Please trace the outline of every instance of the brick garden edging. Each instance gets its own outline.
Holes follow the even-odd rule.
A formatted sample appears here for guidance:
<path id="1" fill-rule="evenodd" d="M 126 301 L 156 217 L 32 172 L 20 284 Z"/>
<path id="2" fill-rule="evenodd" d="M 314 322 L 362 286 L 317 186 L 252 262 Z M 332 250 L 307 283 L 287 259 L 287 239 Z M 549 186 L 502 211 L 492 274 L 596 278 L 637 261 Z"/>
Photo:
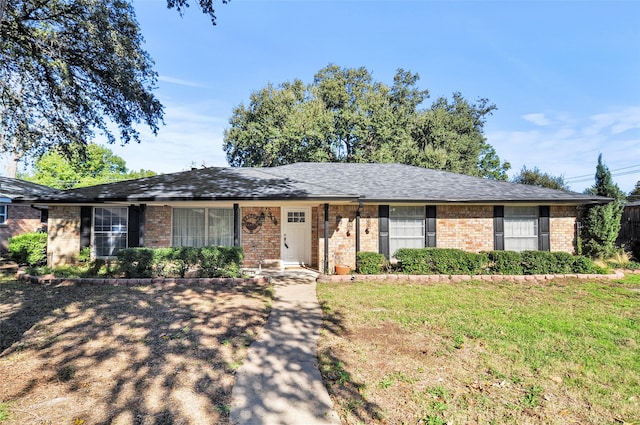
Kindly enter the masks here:
<path id="1" fill-rule="evenodd" d="M 321 275 L 317 278 L 319 282 L 340 282 L 363 281 L 378 281 L 389 280 L 425 282 L 441 282 L 452 283 L 475 280 L 480 281 L 500 282 L 504 281 L 517 282 L 546 282 L 557 279 L 569 278 L 582 279 L 620 279 L 624 278 L 624 273 L 616 270 L 614 274 L 556 274 L 534 275 L 432 275 L 417 275 L 395 274 L 367 275 Z"/>
<path id="2" fill-rule="evenodd" d="M 248 278 L 132 278 L 128 279 L 124 278 L 57 278 L 52 274 L 37 276 L 30 275 L 20 270 L 16 275 L 17 279 L 32 283 L 43 284 L 59 284 L 63 283 L 74 284 L 103 284 L 126 285 L 147 285 L 170 284 L 203 284 L 207 285 L 222 284 L 231 284 L 236 285 L 248 283 L 265 284 L 269 282 L 269 277 L 265 276 L 259 276 Z"/>

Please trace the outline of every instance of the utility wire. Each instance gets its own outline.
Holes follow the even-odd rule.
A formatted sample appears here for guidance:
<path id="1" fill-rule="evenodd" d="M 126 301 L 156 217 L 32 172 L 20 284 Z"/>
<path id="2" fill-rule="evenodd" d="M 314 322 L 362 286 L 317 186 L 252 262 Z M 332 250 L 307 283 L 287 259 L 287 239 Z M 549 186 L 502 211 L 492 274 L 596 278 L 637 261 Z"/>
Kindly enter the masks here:
<path id="1" fill-rule="evenodd" d="M 594 173 L 565 178 L 565 182 L 573 180 L 585 181 L 583 179 L 587 177 L 591 178 L 595 175 L 595 171 Z M 632 168 L 640 168 L 640 166 L 640 165 L 633 165 L 631 166 L 623 167 L 611 170 L 608 170 L 612 173 L 616 172 L 617 171 L 626 170 Z M 639 170 L 635 170 L 619 174 L 615 174 L 618 175 L 624 175 L 633 173 L 638 172 L 640 172 L 640 169 Z"/>

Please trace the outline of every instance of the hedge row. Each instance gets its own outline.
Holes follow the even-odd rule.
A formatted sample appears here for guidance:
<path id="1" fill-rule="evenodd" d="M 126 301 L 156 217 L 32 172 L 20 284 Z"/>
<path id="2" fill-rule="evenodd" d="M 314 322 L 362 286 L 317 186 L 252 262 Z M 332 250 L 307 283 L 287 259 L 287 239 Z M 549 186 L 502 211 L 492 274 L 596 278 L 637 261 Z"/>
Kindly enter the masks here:
<path id="1" fill-rule="evenodd" d="M 425 248 L 423 249 L 399 249 L 395 255 L 397 260 L 396 271 L 401 273 L 426 275 L 431 274 L 466 275 L 498 274 L 503 275 L 562 274 L 578 273 L 583 274 L 603 274 L 608 272 L 604 269 L 596 265 L 591 259 L 581 256 L 574 256 L 565 252 L 527 251 L 522 252 L 506 251 L 494 251 L 479 253 L 473 253 L 455 249 Z M 367 252 L 362 252 L 357 255 L 359 273 L 366 274 L 379 274 L 391 268 L 382 254 Z"/>
<path id="2" fill-rule="evenodd" d="M 129 278 L 168 277 L 178 276 L 183 278 L 189 270 L 197 270 L 200 277 L 239 277 L 243 254 L 242 249 L 238 247 L 211 246 L 202 248 L 180 247 L 151 249 L 147 248 L 130 248 L 121 250 L 117 253 L 120 270 Z"/>

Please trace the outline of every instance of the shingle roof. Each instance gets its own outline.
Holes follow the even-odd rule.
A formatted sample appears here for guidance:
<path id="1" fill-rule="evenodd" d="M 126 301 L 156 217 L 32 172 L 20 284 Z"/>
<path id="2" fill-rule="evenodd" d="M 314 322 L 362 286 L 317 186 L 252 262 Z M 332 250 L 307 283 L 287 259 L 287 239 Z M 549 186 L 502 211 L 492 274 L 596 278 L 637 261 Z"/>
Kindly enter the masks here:
<path id="1" fill-rule="evenodd" d="M 18 179 L 0 176 L 0 198 L 6 198 L 14 200 L 18 200 L 20 199 L 25 200 L 36 199 L 46 195 L 54 194 L 59 192 L 57 189 Z"/>
<path id="2" fill-rule="evenodd" d="M 579 204 L 608 201 L 607 198 L 474 177 L 454 173 L 398 164 L 320 163 L 297 163 L 273 168 L 241 168 L 221 167 L 207 168 L 70 190 L 58 194 L 42 197 L 43 201 L 78 203 L 118 201 L 135 202 L 213 200 L 345 200 L 377 202 L 428 202 L 433 203 L 456 202 L 481 203 L 510 202 L 547 202 Z"/>

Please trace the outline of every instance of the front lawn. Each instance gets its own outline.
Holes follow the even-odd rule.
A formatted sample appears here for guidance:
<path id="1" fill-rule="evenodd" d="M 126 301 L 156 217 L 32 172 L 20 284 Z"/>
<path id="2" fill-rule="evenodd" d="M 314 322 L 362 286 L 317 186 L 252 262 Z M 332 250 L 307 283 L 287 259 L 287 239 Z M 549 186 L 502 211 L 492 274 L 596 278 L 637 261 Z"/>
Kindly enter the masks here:
<path id="1" fill-rule="evenodd" d="M 319 345 L 321 370 L 343 423 L 430 424 L 503 423 L 559 424 L 574 423 L 640 423 L 640 274 L 623 282 L 559 280 L 544 284 L 472 282 L 462 283 L 404 283 L 400 282 L 318 283 L 318 296 L 326 315 Z"/>
<path id="2" fill-rule="evenodd" d="M 149 286 L 74 284 L 43 285 L 3 280 L 0 284 L 0 424 L 117 424 L 164 425 L 190 423 L 228 423 L 231 391 L 237 369 L 246 355 L 246 348 L 260 333 L 268 315 L 271 295 L 271 286 L 248 281 L 244 284 L 160 284 Z"/>

